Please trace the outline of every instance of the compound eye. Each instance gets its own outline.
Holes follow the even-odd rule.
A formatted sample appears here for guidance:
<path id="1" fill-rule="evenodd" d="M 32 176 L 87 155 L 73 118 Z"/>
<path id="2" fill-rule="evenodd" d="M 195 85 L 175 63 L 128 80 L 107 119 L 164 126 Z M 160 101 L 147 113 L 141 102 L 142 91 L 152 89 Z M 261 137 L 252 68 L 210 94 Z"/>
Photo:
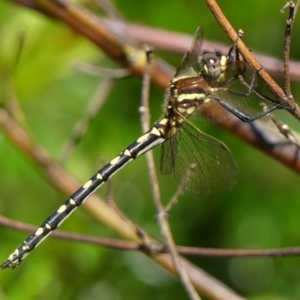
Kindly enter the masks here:
<path id="1" fill-rule="evenodd" d="M 214 78 L 218 77 L 221 73 L 221 66 L 219 57 L 214 53 L 209 52 L 207 53 L 206 53 L 202 56 L 203 66 L 205 73 L 211 77 Z"/>

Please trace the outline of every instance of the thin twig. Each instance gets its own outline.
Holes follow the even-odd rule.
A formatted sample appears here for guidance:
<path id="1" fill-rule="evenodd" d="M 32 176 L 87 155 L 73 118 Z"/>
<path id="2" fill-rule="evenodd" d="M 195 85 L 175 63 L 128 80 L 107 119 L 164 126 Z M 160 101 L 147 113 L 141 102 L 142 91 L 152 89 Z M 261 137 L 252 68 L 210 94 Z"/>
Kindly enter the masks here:
<path id="1" fill-rule="evenodd" d="M 193 173 L 194 166 L 193 165 L 189 167 L 186 173 L 181 182 L 181 185 L 180 185 L 175 193 L 167 205 L 164 212 L 169 213 L 173 206 L 175 204 L 178 202 L 178 198 L 184 191 L 183 187 L 187 182 L 187 181 L 191 180 Z"/>
<path id="2" fill-rule="evenodd" d="M 269 113 L 268 115 L 274 124 L 278 129 L 290 142 L 294 144 L 299 148 L 300 148 L 300 142 L 296 137 L 288 125 L 286 124 L 281 123 L 272 113 Z M 261 103 L 262 106 L 265 112 L 266 111 L 269 109 L 265 103 Z"/>
<path id="3" fill-rule="evenodd" d="M 288 98 L 292 100 L 293 98 L 291 90 L 290 70 L 289 65 L 290 55 L 291 33 L 294 23 L 295 19 L 298 9 L 299 5 L 299 1 L 298 0 L 296 5 L 292 2 L 294 1 L 290 1 L 286 3 L 286 5 L 282 8 L 281 12 L 284 13 L 285 9 L 289 6 L 289 16 L 287 21 L 286 22 L 285 32 L 284 43 L 284 49 L 283 56 L 284 60 L 283 64 L 284 68 L 284 87 L 285 93 L 288 97 Z"/>
<path id="4" fill-rule="evenodd" d="M 259 258 L 264 257 L 287 257 L 300 256 L 300 247 L 292 247 L 276 249 L 227 249 L 205 248 L 195 247 L 177 246 L 176 249 L 182 255 L 190 256 L 209 257 L 227 258 L 240 257 L 255 257 Z M 120 250 L 142 251 L 149 254 L 169 253 L 168 249 L 166 246 L 153 241 L 145 246 L 138 243 L 126 240 L 99 237 L 68 232 L 60 230 L 55 230 L 50 236 L 50 238 L 57 238 L 65 240 L 100 245 L 109 248 Z M 39 226 L 30 225 L 30 224 L 13 220 L 0 215 L 0 224 L 3 226 L 25 232 L 32 232 L 37 230 Z"/>
<path id="5" fill-rule="evenodd" d="M 178 199 L 180 195 L 182 195 L 184 191 L 181 185 L 179 185 L 176 191 L 167 205 L 166 204 L 165 211 L 167 213 L 169 213 L 174 205 L 178 203 Z"/>
<path id="6" fill-rule="evenodd" d="M 105 238 L 86 235 L 69 232 L 64 231 L 60 230 L 55 230 L 49 237 L 78 242 L 81 242 L 99 245 L 114 249 L 125 250 L 140 250 L 140 245 L 136 242 L 129 241 L 125 240 Z M 26 232 L 33 232 L 37 230 L 38 226 L 31 225 L 23 222 L 19 222 L 5 217 L 0 215 L 0 224 L 7 227 Z"/>
<path id="7" fill-rule="evenodd" d="M 191 300 L 201 300 L 195 289 L 192 284 L 185 270 L 182 265 L 178 252 L 177 253 L 176 247 L 170 228 L 169 224 L 167 220 L 167 215 L 161 200 L 161 196 L 156 172 L 155 168 L 155 164 L 152 151 L 146 152 L 146 157 L 152 189 L 153 198 L 157 213 L 157 219 L 163 236 L 172 257 L 173 261 L 177 274 L 185 288 Z M 150 124 L 149 109 L 149 96 L 151 75 L 152 53 L 151 49 L 146 49 L 147 57 L 148 64 L 146 65 L 145 72 L 143 79 L 142 98 L 142 108 L 141 118 L 142 130 L 145 131 L 149 128 Z"/>
<path id="8" fill-rule="evenodd" d="M 75 125 L 73 131 L 69 140 L 63 147 L 59 160 L 62 164 L 70 156 L 87 131 L 92 121 L 99 111 L 101 107 L 107 98 L 113 86 L 113 81 L 110 79 L 104 79 L 98 86 L 87 107 L 81 118 Z"/>

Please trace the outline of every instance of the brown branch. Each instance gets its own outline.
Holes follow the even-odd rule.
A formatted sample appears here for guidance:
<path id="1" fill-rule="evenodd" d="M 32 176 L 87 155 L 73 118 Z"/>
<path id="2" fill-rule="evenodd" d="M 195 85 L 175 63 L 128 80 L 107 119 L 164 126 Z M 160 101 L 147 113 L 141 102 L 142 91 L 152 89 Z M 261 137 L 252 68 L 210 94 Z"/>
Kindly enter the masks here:
<path id="1" fill-rule="evenodd" d="M 91 12 L 86 11 L 84 8 L 65 0 L 54 1 L 44 0 L 36 0 L 35 3 L 44 11 L 46 11 L 54 17 L 66 23 L 73 29 L 80 33 L 98 46 L 103 51 L 117 63 L 130 69 L 132 73 L 140 77 L 143 75 L 146 62 L 146 59 L 144 49 L 135 45 L 124 37 L 115 32 L 110 31 L 101 21 L 96 15 L 92 16 Z M 165 85 L 169 82 L 168 69 L 161 64 L 154 64 L 152 68 L 152 75 L 158 76 L 156 79 L 156 83 L 160 85 Z"/>
<path id="2" fill-rule="evenodd" d="M 289 12 L 289 17 L 287 21 L 286 22 L 285 32 L 284 43 L 284 49 L 283 56 L 284 60 L 283 64 L 284 68 L 284 79 L 285 94 L 290 98 L 292 98 L 289 70 L 290 47 L 291 39 L 291 32 L 294 21 L 294 10 L 295 6 L 293 2 L 289 1 L 282 9 L 281 11 L 283 14 L 285 9 L 288 5 L 290 9 Z"/>
<path id="3" fill-rule="evenodd" d="M 111 19 L 103 17 L 97 15 L 92 17 L 97 20 L 98 26 L 104 26 L 111 32 L 116 32 L 120 36 L 124 37 L 134 43 L 152 45 L 154 49 L 158 49 L 170 52 L 184 54 L 189 47 L 192 41 L 192 35 L 164 30 L 159 28 L 155 28 L 122 20 Z M 276 76 L 283 77 L 282 60 L 272 57 L 253 51 L 252 53 L 268 72 Z M 230 46 L 214 41 L 203 40 L 203 49 L 217 49 L 225 54 Z M 290 70 L 290 76 L 292 80 L 300 80 L 300 62 L 289 60 Z M 36 10 L 49 16 L 49 12 L 40 9 L 38 10 L 39 7 L 30 0 L 26 1 L 27 5 L 25 5 L 24 1 L 15 1 L 14 2 Z M 84 20 L 77 19 L 76 22 L 84 22 Z M 31 2 L 31 6 L 27 4 Z"/>
<path id="4" fill-rule="evenodd" d="M 179 33 L 151 27 L 140 24 L 132 23 L 127 21 L 113 20 L 103 17 L 99 17 L 99 20 L 110 30 L 118 33 L 137 43 L 151 45 L 153 46 L 155 50 L 162 50 L 175 53 L 184 54 L 191 44 L 193 36 L 189 34 Z M 269 73 L 279 77 L 283 77 L 282 60 L 253 51 L 253 55 Z M 228 52 L 230 46 L 214 41 L 203 40 L 203 49 L 216 49 L 224 53 Z M 300 62 L 290 60 L 289 65 L 290 63 L 290 76 L 292 80 L 300 80 Z"/>
<path id="5" fill-rule="evenodd" d="M 50 236 L 50 237 L 73 241 L 77 242 L 81 242 L 99 245 L 113 249 L 124 250 L 134 250 L 136 251 L 141 249 L 141 245 L 139 243 L 125 240 L 113 239 L 100 237 L 96 237 L 59 230 L 55 230 Z M 0 215 L 0 224 L 9 228 L 15 229 L 17 230 L 31 233 L 37 230 L 38 226 L 31 225 L 23 222 L 19 222 L 5 217 Z"/>
<path id="6" fill-rule="evenodd" d="M 184 268 L 178 253 L 176 249 L 176 245 L 173 238 L 168 220 L 168 217 L 165 211 L 164 207 L 162 203 L 160 190 L 154 160 L 153 153 L 154 152 L 150 151 L 146 153 L 146 157 L 152 189 L 153 198 L 157 213 L 157 219 L 163 236 L 173 260 L 175 271 L 176 269 L 177 274 L 186 290 L 188 294 L 190 299 L 195 300 L 201 300 L 200 296 L 198 295 L 189 278 L 185 269 Z M 152 51 L 149 49 L 145 49 L 147 54 L 147 63 L 144 74 L 143 78 L 142 101 L 142 106 L 141 123 L 143 132 L 147 131 L 150 126 L 149 105 L 150 83 L 151 77 L 150 75 L 151 71 L 151 67 L 153 59 Z"/>
<path id="7" fill-rule="evenodd" d="M 223 13 L 215 0 L 205 0 L 208 6 L 221 26 L 224 31 L 233 42 L 237 41 L 237 45 L 238 49 L 241 54 L 253 69 L 258 72 L 259 75 L 265 84 L 271 92 L 278 100 L 281 105 L 285 108 L 296 118 L 300 121 L 300 110 L 298 106 L 294 101 L 290 101 L 288 97 L 278 85 L 271 77 L 261 66 L 261 65 L 255 58 L 251 52 L 241 39 L 238 39 L 238 35 L 227 19 Z"/>
<path id="8" fill-rule="evenodd" d="M 209 257 L 227 258 L 242 257 L 255 257 L 259 258 L 266 257 L 285 257 L 300 256 L 300 247 L 291 247 L 276 249 L 227 249 L 205 248 L 196 247 L 176 246 L 177 251 L 182 255 L 190 256 Z M 142 245 L 136 242 L 126 240 L 98 237 L 80 234 L 59 230 L 55 230 L 50 237 L 66 240 L 100 245 L 109 248 L 119 250 L 142 251 L 148 255 L 167 253 L 169 252 L 166 246 L 158 243 L 149 243 L 146 245 Z M 33 232 L 37 230 L 38 226 L 31 225 L 26 223 L 13 220 L 0 215 L 0 224 L 6 227 L 26 232 Z"/>
<path id="9" fill-rule="evenodd" d="M 290 69 L 289 65 L 290 55 L 291 33 L 294 23 L 295 19 L 298 9 L 299 5 L 299 1 L 298 0 L 296 5 L 291 1 L 285 5 L 281 11 L 283 14 L 285 9 L 285 8 L 289 7 L 289 17 L 287 21 L 286 22 L 285 32 L 284 45 L 284 53 L 283 51 L 284 57 L 284 64 L 283 62 L 284 70 L 284 78 L 285 80 L 284 85 L 285 89 L 285 93 L 290 99 L 294 98 L 292 96 L 291 88 L 290 75 Z"/>

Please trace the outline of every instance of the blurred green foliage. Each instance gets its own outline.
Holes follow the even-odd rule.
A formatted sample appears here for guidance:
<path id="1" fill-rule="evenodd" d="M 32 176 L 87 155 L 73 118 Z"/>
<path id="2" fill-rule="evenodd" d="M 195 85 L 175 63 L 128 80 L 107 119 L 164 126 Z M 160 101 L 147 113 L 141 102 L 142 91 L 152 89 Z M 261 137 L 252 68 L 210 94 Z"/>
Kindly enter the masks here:
<path id="1" fill-rule="evenodd" d="M 71 67 L 73 62 L 82 61 L 100 65 L 114 65 L 95 46 L 71 30 L 66 25 L 8 1 L 0 1 L 0 87 L 2 106 L 14 91 L 25 115 L 19 117 L 26 125 L 35 141 L 47 149 L 53 157 L 58 157 L 64 143 L 70 136 L 72 129 L 91 97 L 101 78 L 85 74 Z M 298 176 L 215 125 L 206 126 L 210 133 L 220 138 L 229 146 L 237 160 L 240 172 L 238 183 L 230 192 L 208 197 L 202 197 L 186 193 L 172 210 L 170 220 L 176 243 L 182 245 L 224 248 L 274 248 L 300 245 L 300 227 L 299 216 L 300 208 Z M 58 240 L 49 238 L 14 271 L 0 272 L 0 298 L 12 300 L 19 299 L 110 299 L 185 299 L 186 295 L 180 283 L 141 254 L 116 251 L 89 245 Z M 129 78 L 119 80 L 73 156 L 67 163 L 67 169 L 83 182 L 96 171 L 95 165 L 102 165 L 101 159 L 110 160 L 140 135 L 139 112 L 141 85 L 140 79 Z M 296 258 L 232 259 L 195 258 L 191 260 L 247 298 L 255 300 L 300 299 L 300 260 Z M 37 166 L 30 163 L 0 133 L 1 172 L 0 214 L 22 221 L 38 225 L 63 202 L 65 196 L 51 187 L 43 177 Z M 193 34 L 197 26 L 204 27 L 206 39 L 229 42 L 204 3 L 199 1 L 124 1 L 116 0 L 115 4 L 129 21 Z M 245 31 L 245 41 L 250 48 L 281 59 L 286 14 L 279 13 L 285 1 L 241 1 L 220 1 L 221 7 L 236 29 L 241 28 Z M 113 180 L 115 199 L 122 210 L 143 228 L 160 239 L 144 158 L 140 158 L 122 170 Z M 111 230 L 104 228 L 80 208 L 62 227 L 66 230 L 100 236 L 115 236 Z M 4 260 L 27 235 L 7 228 L 0 228 L 1 243 L 0 260 Z M 163 92 L 154 87 L 151 91 L 151 112 L 153 121 L 159 118 L 163 101 Z M 178 186 L 172 176 L 159 176 L 163 199 L 168 200 Z M 297 20 L 293 33 L 292 46 L 292 58 L 299 61 L 299 24 Z M 24 45 L 18 65 L 14 68 L 18 45 L 24 37 Z M 298 125 L 284 111 L 279 115 L 285 123 Z M 299 89 L 294 82 L 295 89 L 294 98 L 298 99 Z M 106 186 L 99 190 L 100 195 L 106 196 Z M 158 167 L 160 151 L 154 150 Z"/>

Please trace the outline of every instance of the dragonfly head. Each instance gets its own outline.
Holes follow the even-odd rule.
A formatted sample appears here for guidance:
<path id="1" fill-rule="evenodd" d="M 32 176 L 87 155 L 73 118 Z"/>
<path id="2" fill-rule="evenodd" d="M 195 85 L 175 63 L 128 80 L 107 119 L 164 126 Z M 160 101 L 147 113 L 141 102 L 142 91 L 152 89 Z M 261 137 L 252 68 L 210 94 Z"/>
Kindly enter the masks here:
<path id="1" fill-rule="evenodd" d="M 220 52 L 216 51 L 217 52 L 204 52 L 200 57 L 200 64 L 202 71 L 206 77 L 207 77 L 212 80 L 220 80 L 226 70 L 228 65 L 228 61 L 227 57 Z"/>

